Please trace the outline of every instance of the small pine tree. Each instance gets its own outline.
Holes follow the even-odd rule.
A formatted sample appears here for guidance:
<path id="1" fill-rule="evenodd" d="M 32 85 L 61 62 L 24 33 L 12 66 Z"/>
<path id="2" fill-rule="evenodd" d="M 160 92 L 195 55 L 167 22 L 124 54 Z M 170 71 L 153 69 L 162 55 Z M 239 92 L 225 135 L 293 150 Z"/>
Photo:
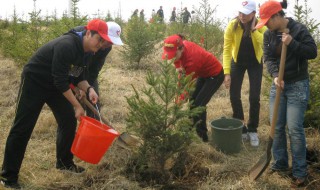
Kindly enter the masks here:
<path id="1" fill-rule="evenodd" d="M 29 44 L 26 49 L 26 50 L 30 52 L 30 57 L 33 53 L 33 52 L 37 50 L 41 45 L 41 18 L 40 16 L 41 10 L 37 10 L 36 4 L 36 0 L 32 0 L 34 1 L 34 8 L 32 12 L 30 13 L 28 13 L 30 17 L 30 24 L 28 24 L 28 28 L 26 32 L 27 33 L 26 37 L 28 37 L 25 42 L 27 44 Z"/>
<path id="2" fill-rule="evenodd" d="M 129 113 L 127 119 L 127 127 L 130 131 L 134 131 L 143 141 L 142 145 L 139 148 L 137 156 L 137 163 L 136 167 L 142 172 L 148 170 L 156 173 L 160 173 L 162 177 L 168 176 L 168 172 L 165 167 L 165 164 L 168 159 L 173 159 L 174 155 L 179 152 L 185 151 L 192 141 L 195 135 L 193 124 L 191 117 L 195 116 L 202 112 L 204 108 L 202 107 L 190 109 L 190 103 L 192 103 L 185 100 L 178 101 L 177 96 L 185 92 L 189 93 L 193 90 L 194 82 L 191 78 L 191 76 L 185 77 L 178 77 L 172 62 L 165 61 L 160 64 L 160 73 L 153 73 L 149 72 L 146 78 L 147 83 L 149 87 L 145 87 L 140 93 L 133 87 L 135 94 L 127 99 L 129 107 Z"/>
<path id="3" fill-rule="evenodd" d="M 308 29 L 311 34 L 315 34 L 316 31 L 317 33 L 318 28 L 320 24 L 320 23 L 316 22 L 317 21 L 313 18 L 310 18 L 310 13 L 312 13 L 312 9 L 308 7 L 308 0 L 304 0 L 304 6 L 303 6 L 299 4 L 299 0 L 296 0 L 296 5 L 295 3 L 294 10 L 295 16 L 298 22 L 302 23 L 306 25 Z"/>
<path id="4" fill-rule="evenodd" d="M 19 66 L 23 66 L 27 61 L 31 55 L 30 48 L 25 44 L 29 45 L 29 43 L 22 40 L 20 39 L 25 39 L 27 34 L 28 23 L 19 18 L 16 9 L 14 5 L 14 10 L 11 21 L 9 24 L 7 29 L 1 31 L 1 37 L 2 39 L 0 43 L 1 45 L 2 52 L 4 56 L 13 58 L 18 65 Z"/>
<path id="5" fill-rule="evenodd" d="M 320 92 L 319 88 L 320 86 L 318 81 L 320 80 L 320 76 L 319 57 L 318 57 L 314 60 L 310 60 L 309 63 L 310 90 L 310 97 L 307 110 L 305 116 L 304 126 L 307 127 L 311 127 L 320 128 L 320 120 L 319 116 L 320 112 L 319 105 L 320 107 Z M 310 9 L 307 4 L 308 0 L 304 0 L 304 6 L 303 6 L 299 4 L 299 0 L 296 0 L 296 3 L 294 7 L 295 16 L 297 21 L 302 23 L 306 25 L 309 31 L 313 36 L 315 40 L 319 43 L 319 31 L 318 26 L 319 28 L 320 23 L 317 23 L 315 19 L 311 18 L 310 19 L 310 14 L 312 11 L 311 7 Z"/>
<path id="6" fill-rule="evenodd" d="M 137 17 L 132 17 L 128 22 L 124 29 L 124 33 L 123 37 L 124 43 L 123 49 L 121 52 L 123 59 L 129 61 L 131 65 L 136 64 L 135 67 L 140 68 L 141 59 L 146 57 L 155 51 L 154 47 L 160 40 L 161 35 L 160 28 L 156 26 L 160 24 L 153 24 L 149 25 L 145 22 L 141 20 Z"/>
<path id="7" fill-rule="evenodd" d="M 221 55 L 221 54 L 223 50 L 223 37 L 224 32 L 222 26 L 222 22 L 218 19 L 214 17 L 214 16 L 217 11 L 216 9 L 217 7 L 212 8 L 210 3 L 209 0 L 202 0 L 198 9 L 195 9 L 193 23 L 197 23 L 190 28 L 190 32 L 192 35 L 190 36 L 192 41 L 196 42 L 203 46 L 206 50 L 213 52 L 216 55 Z"/>
<path id="8" fill-rule="evenodd" d="M 108 21 L 106 22 L 110 21 L 114 21 L 114 20 L 111 15 L 110 11 L 108 10 L 107 14 L 105 18 L 105 21 Z"/>

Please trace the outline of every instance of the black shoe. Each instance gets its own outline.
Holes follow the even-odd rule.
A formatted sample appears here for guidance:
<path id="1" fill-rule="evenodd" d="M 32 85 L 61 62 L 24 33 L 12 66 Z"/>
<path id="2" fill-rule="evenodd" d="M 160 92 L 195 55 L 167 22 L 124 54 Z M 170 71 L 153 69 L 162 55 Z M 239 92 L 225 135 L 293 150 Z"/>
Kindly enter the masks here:
<path id="1" fill-rule="evenodd" d="M 85 170 L 83 167 L 75 165 L 76 164 L 73 164 L 69 166 L 57 166 L 56 168 L 60 170 L 75 174 L 80 174 L 84 172 Z"/>
<path id="2" fill-rule="evenodd" d="M 197 133 L 200 138 L 202 138 L 203 142 L 208 142 L 208 136 L 206 131 L 201 131 L 197 130 Z"/>
<path id="3" fill-rule="evenodd" d="M 208 142 L 208 136 L 206 132 L 202 137 L 203 142 Z"/>
<path id="4" fill-rule="evenodd" d="M 17 189 L 21 189 L 21 187 L 18 182 L 11 182 L 3 180 L 0 180 L 0 184 L 7 188 Z"/>
<path id="5" fill-rule="evenodd" d="M 291 183 L 291 188 L 296 188 L 305 187 L 308 183 L 307 177 L 302 177 L 300 178 L 293 178 L 292 182 Z"/>

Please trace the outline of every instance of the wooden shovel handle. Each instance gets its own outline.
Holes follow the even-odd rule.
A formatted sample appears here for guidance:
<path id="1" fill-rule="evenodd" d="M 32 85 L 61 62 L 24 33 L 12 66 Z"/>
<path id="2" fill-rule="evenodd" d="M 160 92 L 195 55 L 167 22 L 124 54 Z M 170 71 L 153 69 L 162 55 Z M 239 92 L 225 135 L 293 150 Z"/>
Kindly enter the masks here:
<path id="1" fill-rule="evenodd" d="M 276 93 L 276 95 L 274 104 L 272 120 L 270 132 L 270 136 L 273 140 L 274 137 L 275 131 L 276 122 L 277 124 L 279 106 L 280 101 L 280 97 L 281 93 L 282 90 L 280 86 L 277 86 Z M 282 48 L 281 52 L 280 65 L 278 78 L 278 82 L 282 83 L 280 82 L 283 80 L 285 65 L 287 50 L 287 44 L 286 46 L 283 42 L 282 44 Z M 289 30 L 287 29 L 286 28 L 285 33 L 289 33 Z"/>
<path id="2" fill-rule="evenodd" d="M 82 96 L 79 100 L 81 100 L 79 101 L 83 103 L 96 115 L 100 115 L 102 122 L 104 123 L 113 129 L 114 129 L 110 124 L 110 122 L 104 118 L 101 114 L 99 114 L 95 107 L 87 100 L 86 96 Z M 70 87 L 77 96 L 77 98 L 79 94 L 80 96 L 80 92 L 79 88 L 72 85 L 70 85 Z"/>

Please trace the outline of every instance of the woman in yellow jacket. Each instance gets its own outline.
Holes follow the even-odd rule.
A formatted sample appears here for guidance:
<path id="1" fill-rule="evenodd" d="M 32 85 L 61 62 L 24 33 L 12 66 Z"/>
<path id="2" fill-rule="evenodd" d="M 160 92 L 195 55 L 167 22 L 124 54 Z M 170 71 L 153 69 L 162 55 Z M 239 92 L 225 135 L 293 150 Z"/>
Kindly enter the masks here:
<path id="1" fill-rule="evenodd" d="M 259 140 L 257 132 L 257 128 L 259 124 L 260 96 L 263 66 L 262 62 L 263 48 L 263 35 L 266 29 L 266 27 L 256 30 L 255 25 L 257 24 L 256 13 L 256 4 L 254 0 L 247 0 L 242 2 L 239 11 L 239 15 L 230 22 L 225 30 L 224 39 L 223 64 L 225 78 L 224 83 L 226 87 L 230 89 L 230 97 L 233 113 L 233 118 L 239 119 L 244 122 L 242 139 L 245 140 L 249 139 L 252 146 L 259 146 Z M 250 104 L 249 113 L 249 119 L 247 123 L 244 120 L 244 116 L 241 98 L 241 91 L 244 75 L 246 71 L 248 72 L 250 87 L 249 100 Z"/>

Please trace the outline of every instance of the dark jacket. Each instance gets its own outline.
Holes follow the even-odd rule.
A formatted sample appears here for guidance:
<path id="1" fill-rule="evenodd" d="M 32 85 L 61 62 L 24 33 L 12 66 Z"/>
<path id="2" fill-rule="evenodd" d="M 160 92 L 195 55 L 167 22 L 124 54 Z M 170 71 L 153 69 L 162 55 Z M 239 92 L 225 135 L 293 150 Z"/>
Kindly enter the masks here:
<path id="1" fill-rule="evenodd" d="M 84 56 L 84 52 L 83 48 L 82 41 L 75 32 L 69 32 L 47 43 L 37 50 L 30 60 L 24 67 L 22 75 L 23 75 L 33 80 L 36 84 L 41 86 L 46 89 L 51 90 L 56 88 L 63 93 L 69 89 L 69 77 L 73 75 L 76 79 L 76 83 L 84 80 L 84 76 L 85 64 L 83 60 Z"/>
<path id="2" fill-rule="evenodd" d="M 191 19 L 191 15 L 189 11 L 187 10 L 186 10 L 182 13 L 183 19 L 183 23 L 188 23 L 189 19 L 190 17 Z"/>
<path id="3" fill-rule="evenodd" d="M 112 48 L 113 47 L 108 47 L 110 48 L 102 49 L 101 49 L 97 52 L 95 54 L 89 53 L 86 54 L 86 61 L 85 61 L 87 65 L 86 74 L 85 72 L 86 79 L 90 85 L 93 85 L 94 81 L 97 80 L 98 75 L 103 66 L 104 65 L 106 56 L 108 55 Z M 85 32 L 85 27 L 83 26 L 77 26 L 79 27 L 75 27 L 73 30 L 77 32 Z"/>
<path id="4" fill-rule="evenodd" d="M 174 9 L 171 14 L 170 20 L 171 22 L 175 22 L 176 20 L 176 13 Z"/>
<path id="5" fill-rule="evenodd" d="M 160 9 L 157 11 L 157 15 L 162 19 L 164 18 L 164 14 L 162 9 Z"/>
<path id="6" fill-rule="evenodd" d="M 308 59 L 312 59 L 316 58 L 317 54 L 317 47 L 314 40 L 310 34 L 307 28 L 302 24 L 297 22 L 288 17 L 289 21 L 287 28 L 291 31 L 288 33 L 292 36 L 292 40 L 287 48 L 287 54 L 286 58 L 284 76 L 284 80 L 286 83 L 290 83 L 306 79 L 309 77 L 308 70 Z M 274 31 L 267 30 L 264 34 L 264 60 L 267 66 L 268 71 L 272 77 L 278 77 L 279 66 L 280 62 L 281 52 L 281 34 Z"/>

